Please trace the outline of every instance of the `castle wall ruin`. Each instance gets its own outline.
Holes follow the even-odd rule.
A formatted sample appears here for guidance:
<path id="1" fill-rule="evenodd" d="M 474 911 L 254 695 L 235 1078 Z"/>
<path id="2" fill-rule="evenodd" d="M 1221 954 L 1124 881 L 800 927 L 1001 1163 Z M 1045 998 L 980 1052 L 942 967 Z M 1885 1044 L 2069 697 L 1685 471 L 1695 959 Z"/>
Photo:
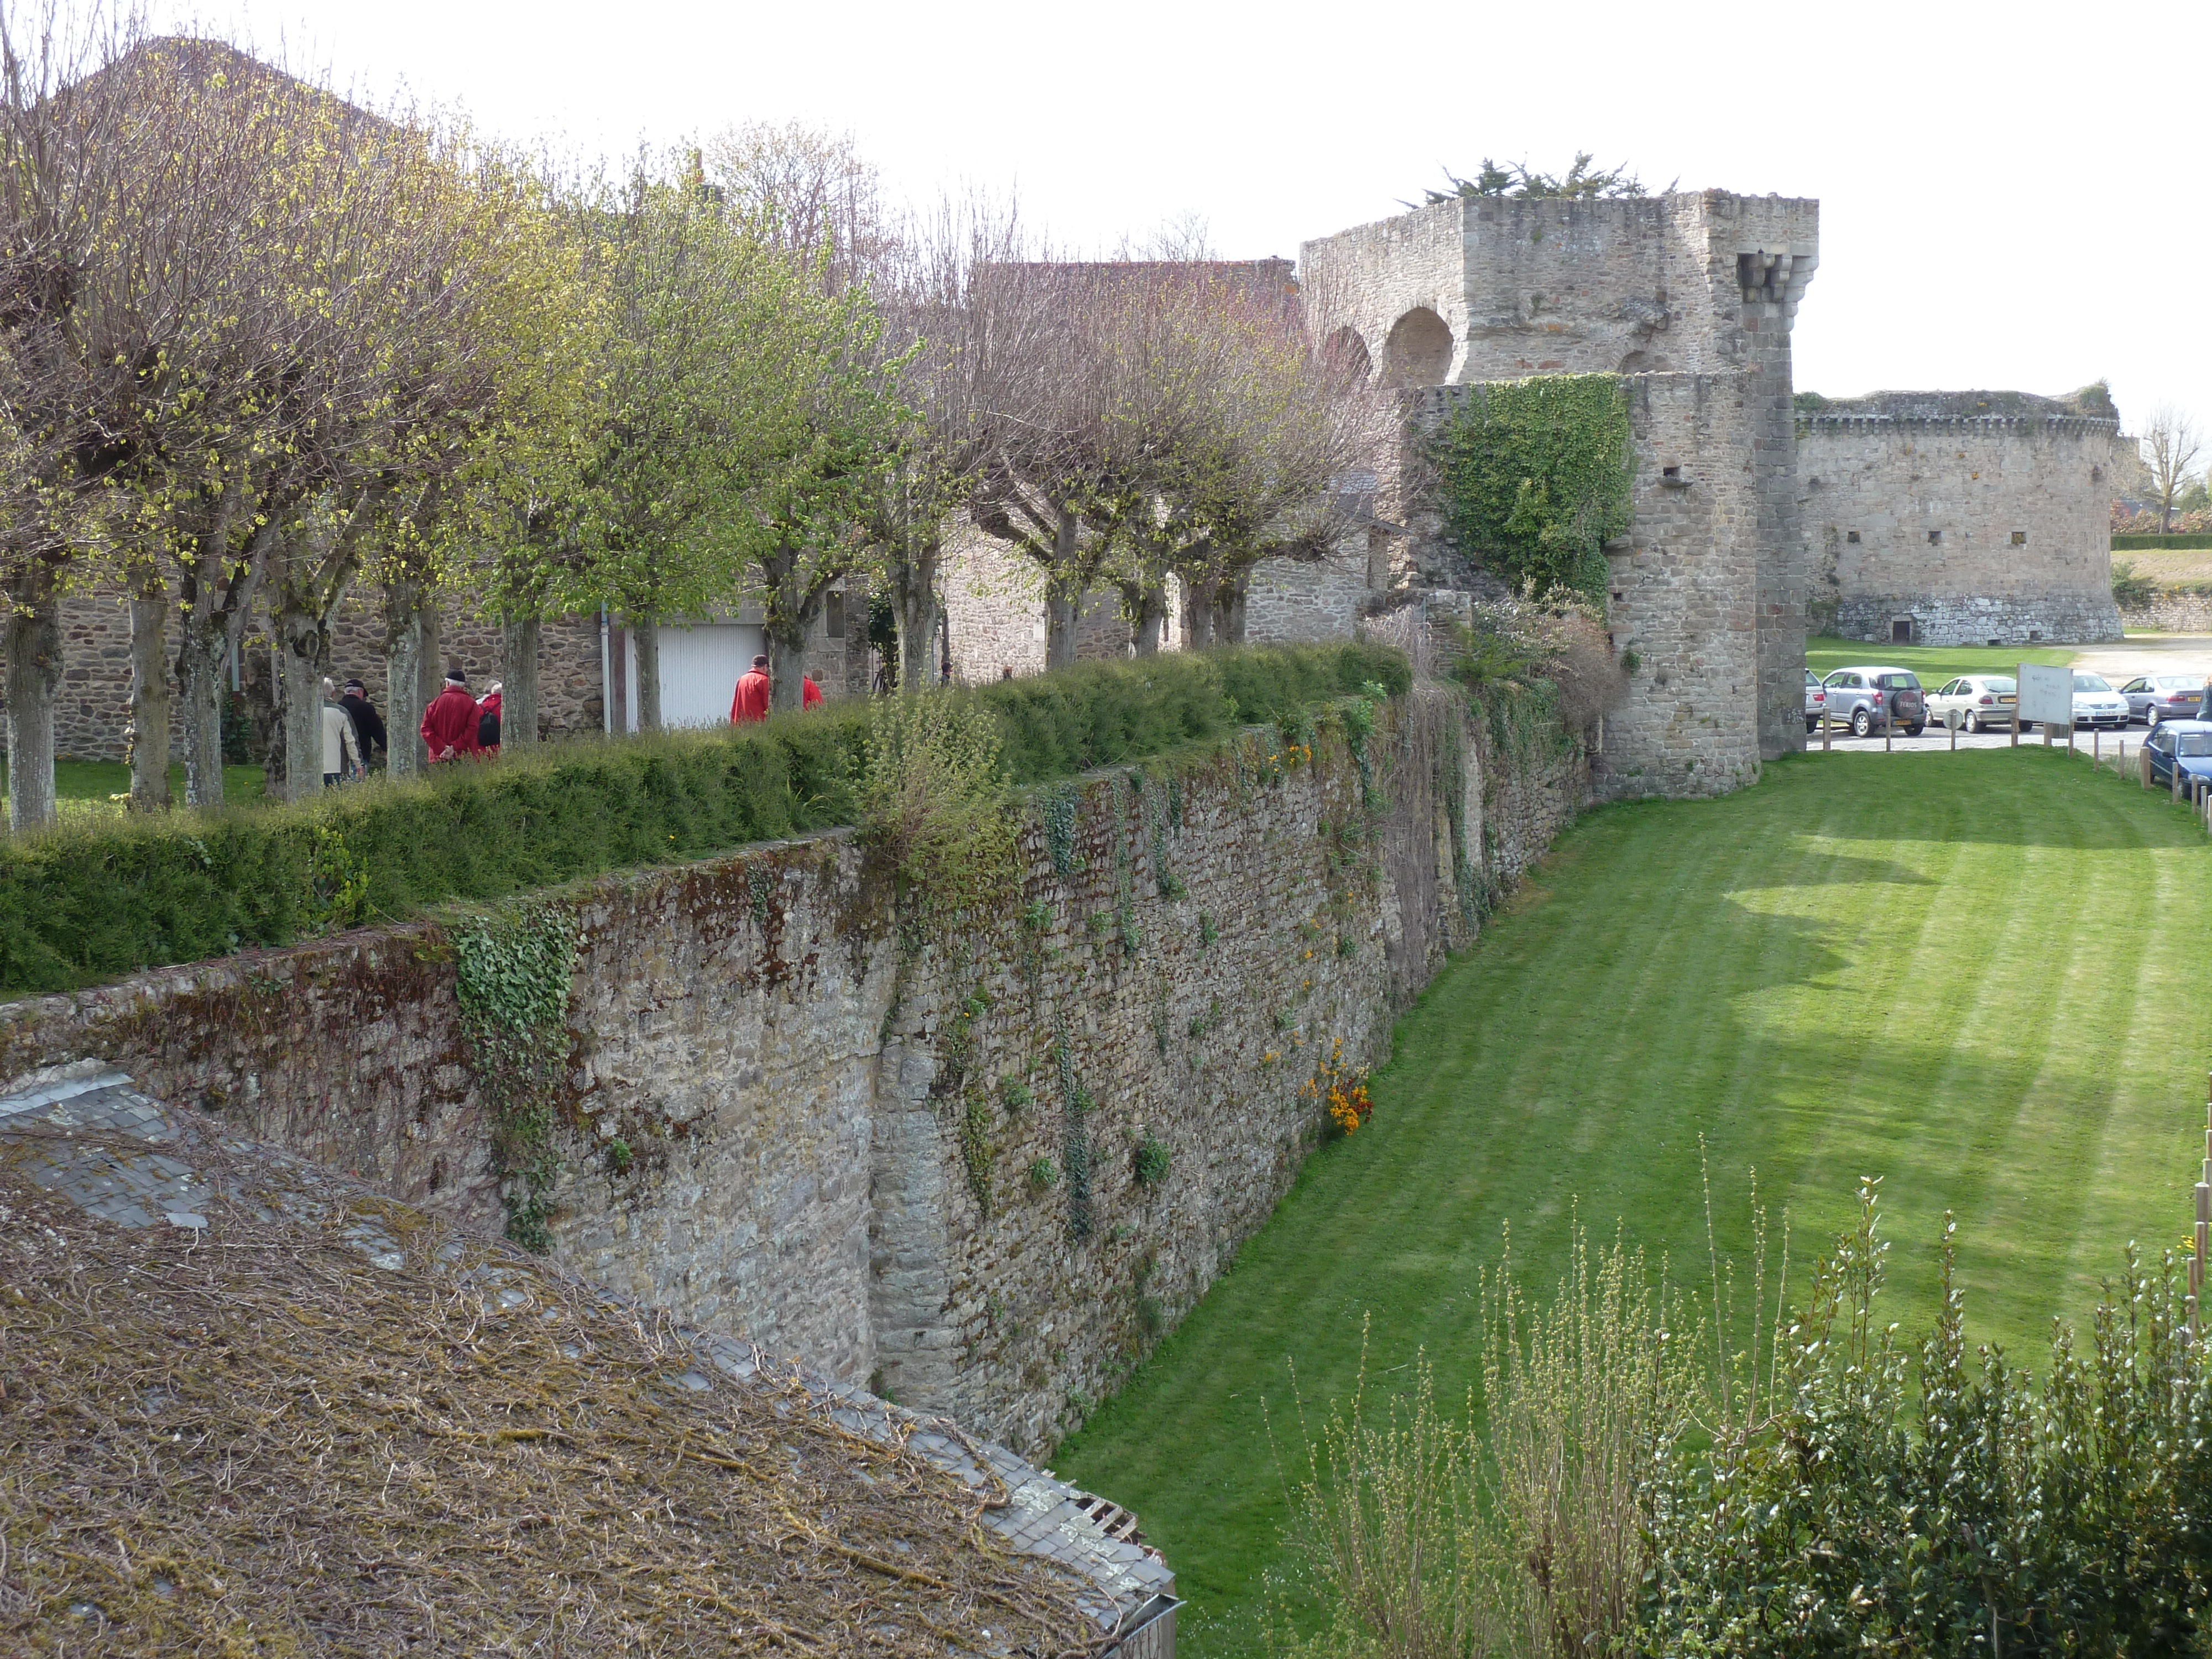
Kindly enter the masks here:
<path id="1" fill-rule="evenodd" d="M 2057 412 L 2049 399 L 2027 399 L 2039 407 L 1999 415 L 1959 412 L 1988 402 L 1982 394 L 1886 393 L 1800 416 L 1797 444 L 1813 614 L 1841 637 L 1873 641 L 1942 645 L 2092 641 L 2120 638 L 2121 620 L 2111 591 L 2110 517 L 2117 421 Z"/>
<path id="2" fill-rule="evenodd" d="M 1328 348 L 1408 393 L 1408 450 L 1381 489 L 1377 513 L 1412 532 L 1392 557 L 1395 580 L 1469 580 L 1467 559 L 1447 544 L 1418 462 L 1418 446 L 1451 406 L 1450 388 L 1543 374 L 1618 373 L 1627 381 L 1637 451 L 1634 527 L 1609 548 L 1608 618 L 1617 648 L 1637 655 L 1628 706 L 1606 721 L 1595 785 L 1603 794 L 1705 793 L 1754 781 L 1760 761 L 1801 748 L 1806 575 L 1791 407 L 1790 327 L 1818 262 L 1818 203 L 1706 191 L 1612 201 L 1455 199 L 1304 245 L 1302 268 L 1311 325 Z"/>

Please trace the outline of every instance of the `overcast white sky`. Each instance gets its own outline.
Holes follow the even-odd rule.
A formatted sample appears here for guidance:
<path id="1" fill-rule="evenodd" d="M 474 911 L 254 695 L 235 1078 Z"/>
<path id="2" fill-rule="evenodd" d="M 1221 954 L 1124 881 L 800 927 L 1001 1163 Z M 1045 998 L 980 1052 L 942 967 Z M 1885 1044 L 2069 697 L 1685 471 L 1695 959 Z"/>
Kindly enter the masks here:
<path id="1" fill-rule="evenodd" d="M 2131 427 L 2153 403 L 2170 398 L 2211 425 L 2212 130 L 2203 87 L 2212 69 L 2212 3 L 2171 0 L 2112 6 L 1881 0 L 1844 5 L 1587 1 L 1572 7 L 1458 3 L 570 3 L 568 0 L 205 0 L 170 17 L 196 16 L 379 98 L 402 91 L 465 106 L 479 124 L 516 140 L 553 137 L 597 156 L 756 118 L 799 118 L 852 131 L 897 192 L 923 199 L 945 184 L 1018 188 L 1025 215 L 1062 242 L 1100 249 L 1187 213 L 1203 216 L 1222 254 L 1296 256 L 1300 240 L 1390 215 L 1449 167 L 1469 173 L 1486 154 L 1557 169 L 1579 148 L 1634 166 L 1646 183 L 1815 197 L 1822 203 L 1821 266 L 1797 320 L 1796 384 L 1838 396 L 1884 388 L 2001 387 L 2057 393 L 2106 375 Z"/>

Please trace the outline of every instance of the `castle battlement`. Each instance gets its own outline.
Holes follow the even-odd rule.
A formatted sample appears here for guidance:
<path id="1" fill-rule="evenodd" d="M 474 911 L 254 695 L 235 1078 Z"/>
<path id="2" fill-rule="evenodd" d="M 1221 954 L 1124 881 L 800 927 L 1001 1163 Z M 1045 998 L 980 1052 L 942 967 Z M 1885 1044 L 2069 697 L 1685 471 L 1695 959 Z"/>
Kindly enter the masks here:
<path id="1" fill-rule="evenodd" d="M 1859 429 L 1916 428 L 1954 430 L 1972 436 L 1994 436 L 2033 432 L 2109 439 L 2118 436 L 2120 424 L 2117 419 L 2075 416 L 1954 416 L 1913 414 L 1821 414 L 1797 416 L 1800 434 Z"/>

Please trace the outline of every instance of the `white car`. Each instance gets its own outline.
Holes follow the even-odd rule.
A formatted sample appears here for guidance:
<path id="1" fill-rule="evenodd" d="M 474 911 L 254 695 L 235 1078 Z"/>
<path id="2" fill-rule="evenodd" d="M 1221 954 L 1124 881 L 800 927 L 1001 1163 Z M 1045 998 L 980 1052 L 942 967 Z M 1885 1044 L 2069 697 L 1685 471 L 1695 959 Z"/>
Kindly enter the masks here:
<path id="1" fill-rule="evenodd" d="M 2129 699 L 2112 687 L 2102 676 L 2091 672 L 2076 671 L 2073 676 L 2072 712 L 2074 726 L 2125 728 L 2133 718 Z"/>
<path id="2" fill-rule="evenodd" d="M 2014 677 L 1996 675 L 1968 675 L 1952 679 L 1928 696 L 1929 721 L 1932 726 L 1947 726 L 1946 711 L 1955 708 L 1961 712 L 1961 727 L 1971 733 L 1993 728 L 2008 730 L 2014 722 L 2017 701 L 2017 683 Z"/>

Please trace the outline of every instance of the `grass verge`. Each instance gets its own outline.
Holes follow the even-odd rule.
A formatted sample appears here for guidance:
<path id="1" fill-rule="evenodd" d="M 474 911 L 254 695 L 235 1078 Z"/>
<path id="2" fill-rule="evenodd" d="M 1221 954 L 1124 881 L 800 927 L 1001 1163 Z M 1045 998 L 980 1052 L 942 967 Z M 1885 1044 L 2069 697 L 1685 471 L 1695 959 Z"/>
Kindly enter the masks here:
<path id="1" fill-rule="evenodd" d="M 1709 1146 L 1724 1251 L 1747 1249 L 1747 1170 L 1778 1224 L 1786 1209 L 1803 1280 L 1811 1252 L 1853 1224 L 1856 1177 L 1880 1174 L 1893 1255 L 1887 1316 L 1923 1329 L 1936 1309 L 1935 1248 L 1943 1210 L 1957 1212 L 1969 1339 L 2001 1340 L 2018 1363 L 2041 1366 L 2051 1316 L 2082 1316 L 2130 1237 L 2154 1249 L 2180 1236 L 2202 1124 L 2205 1047 L 2193 1008 L 2212 905 L 2212 847 L 2185 810 L 2063 753 L 2031 748 L 1896 757 L 1809 755 L 1771 766 L 1761 786 L 1714 802 L 1622 805 L 1591 813 L 1567 832 L 1535 878 L 1401 1024 L 1370 1127 L 1315 1156 L 1270 1222 L 1131 1383 L 1058 1453 L 1059 1471 L 1135 1508 L 1180 1576 L 1184 1651 L 1202 1659 L 1249 1652 L 1285 1509 L 1268 1437 L 1294 1446 L 1292 1366 L 1309 1413 L 1352 1385 L 1366 1319 L 1368 1391 L 1403 1388 L 1425 1352 L 1447 1401 L 1470 1386 L 1480 1268 L 1498 1260 L 1505 1228 L 1529 1283 L 1549 1289 L 1577 1214 L 1601 1237 L 1615 1225 L 1692 1278 L 1704 1266 L 1698 1138 Z"/>

